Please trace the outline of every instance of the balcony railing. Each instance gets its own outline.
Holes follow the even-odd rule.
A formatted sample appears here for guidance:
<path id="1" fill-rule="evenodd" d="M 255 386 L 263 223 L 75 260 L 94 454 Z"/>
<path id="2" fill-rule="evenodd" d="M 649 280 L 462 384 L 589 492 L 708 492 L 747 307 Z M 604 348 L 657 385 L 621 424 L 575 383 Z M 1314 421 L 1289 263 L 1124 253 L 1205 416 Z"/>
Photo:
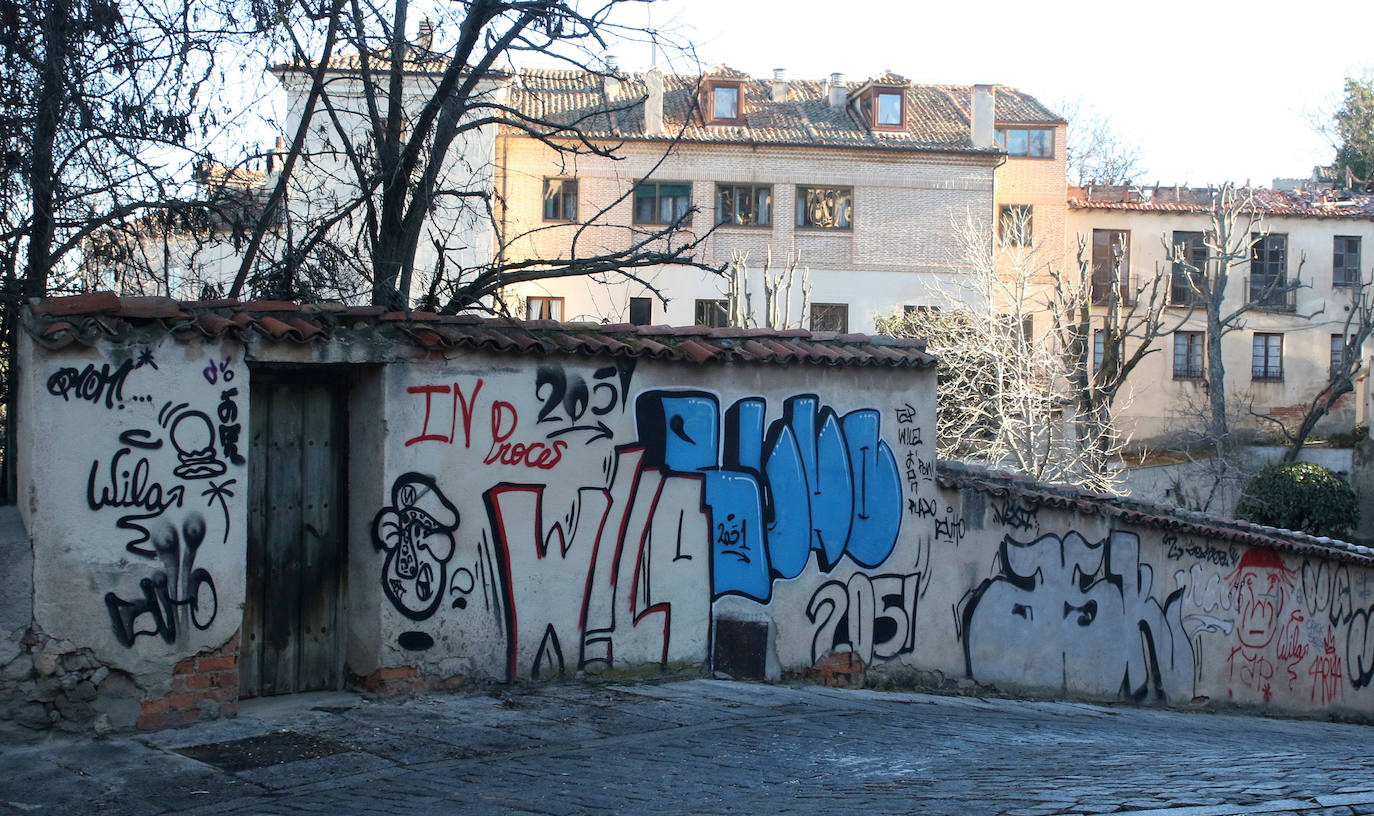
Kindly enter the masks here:
<path id="1" fill-rule="evenodd" d="M 1205 371 L 1202 364 L 1190 365 L 1183 365 L 1175 364 L 1173 371 L 1173 379 L 1178 380 L 1200 380 L 1205 378 Z"/>
<path id="2" fill-rule="evenodd" d="M 1092 282 L 1092 305 L 1107 305 L 1111 298 L 1111 280 L 1094 275 Z M 1127 306 L 1134 306 L 1136 299 L 1132 276 L 1128 271 L 1122 269 L 1120 283 L 1121 304 Z"/>
<path id="3" fill-rule="evenodd" d="M 1267 276 L 1248 276 L 1246 280 L 1245 302 L 1253 304 L 1256 309 L 1277 312 L 1296 312 L 1297 290 L 1282 278 L 1276 280 Z"/>
<path id="4" fill-rule="evenodd" d="M 1281 364 L 1278 366 L 1252 365 L 1252 380 L 1259 381 L 1279 382 L 1283 380 L 1283 373 Z"/>

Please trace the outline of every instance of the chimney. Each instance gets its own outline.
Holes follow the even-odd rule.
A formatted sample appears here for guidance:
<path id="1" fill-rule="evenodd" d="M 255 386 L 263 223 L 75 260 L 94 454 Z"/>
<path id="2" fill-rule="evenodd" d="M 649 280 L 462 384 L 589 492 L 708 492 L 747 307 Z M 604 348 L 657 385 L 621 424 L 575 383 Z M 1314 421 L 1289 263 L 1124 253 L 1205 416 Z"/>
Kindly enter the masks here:
<path id="1" fill-rule="evenodd" d="M 621 82 L 617 58 L 614 54 L 607 54 L 604 58 L 606 71 L 602 79 L 604 93 L 607 99 L 614 99 L 618 94 L 621 87 Z"/>
<path id="2" fill-rule="evenodd" d="M 773 78 L 771 88 L 771 98 L 773 102 L 786 102 L 788 95 L 788 85 L 786 79 L 786 71 L 782 68 L 776 68 L 773 72 Z"/>
<path id="3" fill-rule="evenodd" d="M 286 152 L 286 146 L 284 138 L 279 135 L 276 137 L 274 149 L 267 154 L 266 161 L 266 171 L 269 175 L 276 171 L 279 162 Z"/>
<path id="4" fill-rule="evenodd" d="M 827 102 L 830 107 L 843 107 L 846 101 L 846 95 L 844 78 L 844 74 L 836 72 L 830 75 L 828 86 L 828 98 Z"/>
<path id="5" fill-rule="evenodd" d="M 977 149 L 991 149 L 994 144 L 994 116 L 995 102 L 993 85 L 981 84 L 972 86 L 971 129 L 970 136 L 973 147 Z"/>
<path id="6" fill-rule="evenodd" d="M 645 74 L 645 80 L 647 95 L 644 105 L 644 135 L 657 136 L 664 134 L 663 115 L 664 91 L 664 82 L 663 75 L 658 67 L 654 66 Z"/>
<path id="7" fill-rule="evenodd" d="M 424 51 L 428 52 L 432 50 L 433 42 L 433 22 L 427 17 L 421 20 L 419 24 L 419 32 L 416 45 Z"/>

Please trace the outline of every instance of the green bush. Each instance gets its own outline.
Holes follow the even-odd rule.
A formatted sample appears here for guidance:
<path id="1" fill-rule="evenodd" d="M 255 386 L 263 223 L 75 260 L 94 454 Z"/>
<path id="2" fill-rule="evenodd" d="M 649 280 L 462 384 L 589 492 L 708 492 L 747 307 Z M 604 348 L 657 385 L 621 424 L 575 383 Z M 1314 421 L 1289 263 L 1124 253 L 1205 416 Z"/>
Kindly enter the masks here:
<path id="1" fill-rule="evenodd" d="M 1359 512 L 1354 492 L 1347 481 L 1329 469 L 1315 464 L 1298 462 L 1271 465 L 1260 472 L 1247 483 L 1236 509 L 1236 516 L 1255 523 L 1347 540 L 1356 527 Z"/>

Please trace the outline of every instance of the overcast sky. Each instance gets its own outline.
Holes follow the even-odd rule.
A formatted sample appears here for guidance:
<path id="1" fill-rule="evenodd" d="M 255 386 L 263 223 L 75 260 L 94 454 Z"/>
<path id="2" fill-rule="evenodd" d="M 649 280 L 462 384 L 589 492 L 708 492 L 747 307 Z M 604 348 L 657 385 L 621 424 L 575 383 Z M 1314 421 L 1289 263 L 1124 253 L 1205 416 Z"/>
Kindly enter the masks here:
<path id="1" fill-rule="evenodd" d="M 837 71 L 857 80 L 890 69 L 917 82 L 965 84 L 1001 83 L 1029 92 L 1054 109 L 1063 100 L 1080 99 L 1109 120 L 1120 137 L 1141 145 L 1144 182 L 1206 184 L 1226 180 L 1268 185 L 1273 177 L 1304 177 L 1333 156 L 1331 146 L 1311 125 L 1315 119 L 1329 120 L 1347 75 L 1363 75 L 1374 66 L 1366 35 L 1374 28 L 1374 1 L 1233 2 L 1158 0 L 1149 3 L 980 0 L 976 2 L 877 2 L 873 0 L 766 2 L 755 0 L 670 0 L 633 10 L 692 39 L 705 65 L 724 63 L 759 77 L 771 76 L 772 68 L 787 68 L 789 77 L 819 79 Z M 626 70 L 645 70 L 650 60 L 648 49 L 621 44 L 614 47 Z"/>

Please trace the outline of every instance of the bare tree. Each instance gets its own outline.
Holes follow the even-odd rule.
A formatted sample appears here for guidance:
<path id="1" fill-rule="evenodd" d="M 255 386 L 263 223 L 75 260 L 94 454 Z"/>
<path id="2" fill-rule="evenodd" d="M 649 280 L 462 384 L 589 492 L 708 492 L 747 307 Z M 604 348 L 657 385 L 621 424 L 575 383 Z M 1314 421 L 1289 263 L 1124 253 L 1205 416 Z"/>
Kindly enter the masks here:
<path id="1" fill-rule="evenodd" d="M 251 37 L 274 11 L 266 6 L 211 0 L 51 0 L 42 3 L 0 2 L 0 237 L 3 313 L 0 317 L 0 342 L 6 349 L 0 396 L 9 405 L 14 333 L 18 308 L 26 298 L 78 291 L 96 281 L 83 265 L 89 255 L 114 251 L 124 225 L 140 220 L 139 241 L 155 241 L 170 231 L 195 229 L 217 196 L 191 184 L 191 169 L 211 157 L 208 145 L 234 112 L 217 103 L 224 66 L 217 58 L 226 42 Z"/>
<path id="2" fill-rule="evenodd" d="M 809 306 L 812 286 L 809 280 L 809 270 L 801 265 L 801 254 L 794 250 L 788 252 L 781 267 L 773 270 L 773 250 L 770 245 L 758 273 L 764 292 L 761 324 L 754 307 L 748 252 L 735 251 L 727 271 L 726 306 L 726 318 L 729 325 L 743 328 L 762 327 L 781 330 L 802 327 Z M 800 307 L 796 321 L 792 320 L 793 292 L 794 285 L 800 294 Z"/>
<path id="3" fill-rule="evenodd" d="M 1225 460 L 1234 448 L 1221 344 L 1225 336 L 1246 326 L 1246 316 L 1255 311 L 1288 310 L 1295 304 L 1297 290 L 1303 287 L 1301 276 L 1306 257 L 1299 258 L 1297 271 L 1290 277 L 1285 268 L 1274 274 L 1259 274 L 1252 263 L 1258 247 L 1269 237 L 1261 209 L 1250 189 L 1240 189 L 1229 183 L 1208 192 L 1208 224 L 1197 245 L 1169 245 L 1167 259 L 1174 265 L 1174 275 L 1183 277 L 1172 286 L 1187 290 L 1190 310 L 1180 322 L 1181 326 L 1198 306 L 1204 311 L 1208 403 L 1204 427 L 1196 436 L 1217 458 Z M 1235 298 L 1232 284 L 1242 268 L 1249 273 L 1240 298 Z M 1317 313 L 1298 316 L 1308 320 Z"/>
<path id="4" fill-rule="evenodd" d="M 1053 329 L 1064 359 L 1068 396 L 1074 403 L 1079 439 L 1095 440 L 1098 459 L 1091 462 L 1092 469 L 1104 472 L 1108 466 L 1107 454 L 1118 448 L 1114 406 L 1128 378 L 1144 358 L 1159 350 L 1154 341 L 1165 333 L 1164 316 L 1168 290 L 1167 276 L 1158 266 L 1149 278 L 1131 279 L 1128 247 L 1117 243 L 1110 247 L 1110 256 L 1094 267 L 1085 238 L 1078 237 L 1075 275 L 1052 270 L 1054 284 L 1050 292 L 1050 311 Z M 1094 451 L 1084 451 L 1085 458 Z"/>
<path id="5" fill-rule="evenodd" d="M 1108 466 L 1128 440 L 1112 427 L 1105 390 L 1088 397 L 1090 416 L 1078 417 L 1084 399 L 1074 392 L 1086 384 L 1079 363 L 1091 362 L 1091 347 L 1084 347 L 1084 326 L 1060 322 L 1037 334 L 1035 321 L 1065 307 L 1064 297 L 1077 309 L 1091 304 L 1086 284 L 1081 293 L 1060 270 L 1058 249 L 1030 241 L 1025 221 L 1009 220 L 1001 225 L 1000 245 L 994 243 L 990 226 L 969 215 L 956 229 L 959 262 L 967 271 L 958 284 L 940 288 L 939 297 L 956 308 L 914 310 L 877 321 L 880 333 L 926 337 L 929 349 L 940 361 L 937 406 L 937 453 L 943 458 L 969 460 L 1015 471 L 1042 481 L 1072 484 L 1099 491 L 1119 492 L 1119 472 Z M 1068 338 L 1073 348 L 1062 348 L 1060 338 Z"/>
<path id="6" fill-rule="evenodd" d="M 1141 173 L 1141 149 L 1138 143 L 1129 141 L 1120 135 L 1107 117 L 1095 111 L 1085 102 L 1077 100 L 1062 102 L 1058 109 L 1068 122 L 1066 142 L 1066 170 L 1069 182 L 1076 186 L 1129 184 Z"/>
<path id="7" fill-rule="evenodd" d="M 1290 423 L 1276 415 L 1250 410 L 1251 414 L 1276 426 L 1288 444 L 1282 461 L 1294 462 L 1318 424 L 1344 396 L 1353 392 L 1355 378 L 1363 369 L 1363 346 L 1374 332 L 1374 304 L 1369 293 L 1370 281 L 1363 280 L 1349 289 L 1350 302 L 1345 306 L 1345 317 L 1340 323 L 1342 342 L 1340 356 L 1331 358 L 1331 367 L 1327 380 L 1307 404 L 1302 412 L 1296 429 L 1290 429 Z"/>
<path id="8" fill-rule="evenodd" d="M 638 108 L 645 98 L 612 99 L 596 111 L 542 113 L 542 106 L 517 102 L 524 90 L 506 69 L 524 54 L 537 53 L 616 85 L 621 75 L 601 57 L 610 38 L 657 35 L 619 22 L 627 0 L 484 0 L 448 5 L 397 0 L 386 6 L 366 5 L 357 0 L 329 0 L 317 16 L 292 19 L 282 31 L 298 57 L 277 69 L 299 102 L 279 173 L 262 219 L 282 218 L 282 227 L 255 229 L 228 294 L 235 297 L 249 286 L 275 294 L 353 296 L 364 291 L 372 303 L 402 309 L 415 303 L 439 311 L 501 307 L 494 295 L 512 284 L 569 276 L 620 275 L 651 287 L 633 271 L 673 263 L 720 271 L 692 259 L 702 237 L 686 230 L 690 209 L 658 229 L 627 228 L 623 247 L 586 251 L 586 230 L 613 226 L 606 213 L 633 193 L 629 190 L 581 224 L 568 239 L 569 253 L 559 258 L 533 258 L 504 251 L 523 237 L 502 234 L 498 222 L 502 203 L 492 183 L 495 161 L 486 148 L 497 128 L 530 137 L 569 161 L 577 157 L 618 158 L 619 143 L 589 137 L 593 124 Z M 498 246 L 494 261 L 473 239 L 494 232 Z"/>

